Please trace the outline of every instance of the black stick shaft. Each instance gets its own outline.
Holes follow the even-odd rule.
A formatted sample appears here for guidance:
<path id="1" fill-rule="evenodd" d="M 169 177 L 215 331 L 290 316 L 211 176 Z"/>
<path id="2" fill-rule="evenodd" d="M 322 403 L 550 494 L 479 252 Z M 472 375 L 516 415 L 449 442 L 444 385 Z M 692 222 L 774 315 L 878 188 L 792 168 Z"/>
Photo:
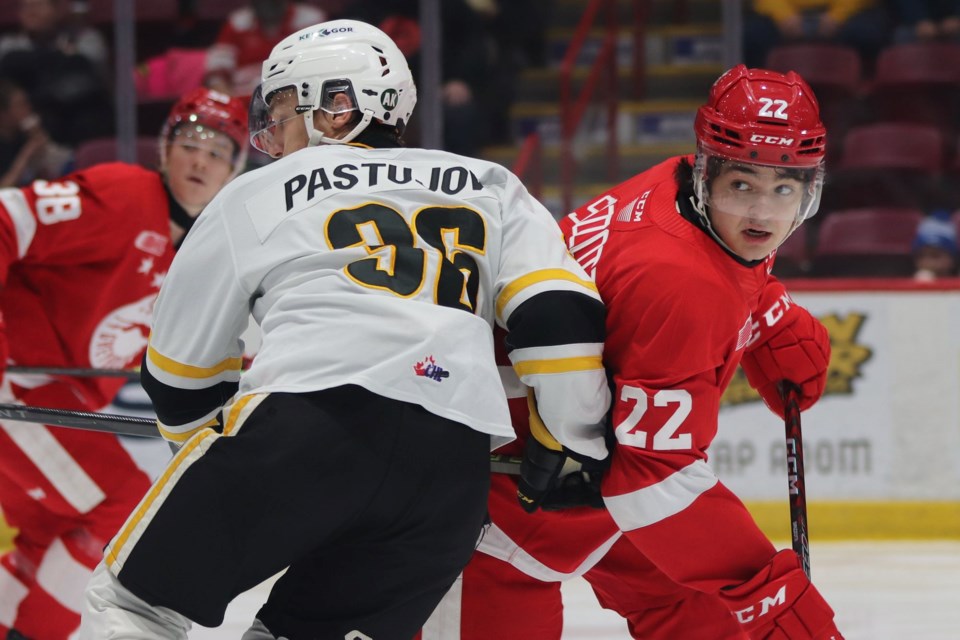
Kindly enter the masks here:
<path id="1" fill-rule="evenodd" d="M 151 419 L 94 412 L 90 412 L 34 407 L 22 405 L 0 403 L 0 419 L 5 420 L 40 423 L 49 425 L 82 429 L 115 434 L 142 437 L 160 437 L 155 420 Z"/>
<path id="2" fill-rule="evenodd" d="M 800 411 L 798 398 L 799 392 L 796 386 L 787 382 L 784 386 L 786 452 L 792 543 L 792 548 L 798 556 L 803 569 L 809 579 L 811 574 L 810 565 L 809 537 L 807 513 Z"/>
<path id="3" fill-rule="evenodd" d="M 10 366 L 5 370 L 10 373 L 40 375 L 86 377 L 121 377 L 130 380 L 140 380 L 140 372 L 135 370 L 111 369 L 83 368 L 57 367 L 44 367 Z"/>
<path id="4" fill-rule="evenodd" d="M 81 429 L 127 436 L 144 437 L 161 437 L 154 419 L 103 413 L 46 408 L 0 403 L 0 420 L 40 423 L 53 426 Z M 491 453 L 491 471 L 497 473 L 505 473 L 519 476 L 520 458 Z"/>

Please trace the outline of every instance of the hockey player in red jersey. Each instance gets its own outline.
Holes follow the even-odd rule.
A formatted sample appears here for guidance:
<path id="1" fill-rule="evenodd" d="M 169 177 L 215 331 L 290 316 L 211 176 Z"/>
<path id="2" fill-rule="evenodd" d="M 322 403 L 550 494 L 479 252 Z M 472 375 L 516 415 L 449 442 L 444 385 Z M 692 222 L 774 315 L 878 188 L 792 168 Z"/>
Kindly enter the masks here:
<path id="1" fill-rule="evenodd" d="M 171 110 L 160 137 L 161 167 L 159 173 L 131 164 L 106 162 L 50 182 L 38 181 L 23 189 L 0 189 L 0 306 L 7 329 L 0 333 L 0 352 L 10 351 L 0 362 L 0 377 L 4 365 L 117 369 L 135 366 L 144 351 L 154 301 L 177 246 L 203 207 L 243 167 L 247 146 L 245 106 L 238 100 L 200 88 L 181 99 Z M 116 436 L 16 422 L 0 422 L 0 502 L 5 520 L 17 530 L 14 549 L 0 557 L 0 637 L 57 640 L 72 636 L 79 624 L 83 587 L 107 543 L 152 482 Z M 2 378 L 1 401 L 75 410 L 99 410 L 109 403 L 122 384 L 122 378 L 75 378 L 9 373 Z"/>
<path id="2" fill-rule="evenodd" d="M 801 385 L 801 409 L 809 408 L 823 393 L 830 353 L 829 337 L 823 325 L 790 298 L 783 285 L 770 274 L 778 245 L 817 210 L 822 186 L 825 134 L 814 95 L 800 76 L 736 67 L 719 78 L 696 117 L 697 155 L 671 158 L 599 196 L 560 221 L 570 251 L 595 279 L 608 311 L 604 359 L 615 390 L 610 425 L 616 444 L 601 487 L 605 509 L 582 507 L 545 511 L 536 507 L 576 503 L 582 484 L 556 480 L 566 456 L 532 414 L 528 430 L 526 392 L 507 368 L 501 368 L 520 440 L 501 453 L 525 456 L 518 504 L 518 480 L 495 473 L 488 506 L 493 521 L 469 565 L 421 632 L 422 640 L 487 638 L 557 640 L 562 630 L 561 580 L 581 575 L 591 584 L 602 606 L 622 614 L 634 638 L 669 640 L 769 639 L 788 640 L 840 640 L 832 609 L 805 576 L 792 550 L 777 551 L 761 532 L 740 500 L 718 480 L 705 454 L 716 433 L 720 398 L 738 364 L 775 414 L 784 414 L 778 383 L 787 379 Z"/>

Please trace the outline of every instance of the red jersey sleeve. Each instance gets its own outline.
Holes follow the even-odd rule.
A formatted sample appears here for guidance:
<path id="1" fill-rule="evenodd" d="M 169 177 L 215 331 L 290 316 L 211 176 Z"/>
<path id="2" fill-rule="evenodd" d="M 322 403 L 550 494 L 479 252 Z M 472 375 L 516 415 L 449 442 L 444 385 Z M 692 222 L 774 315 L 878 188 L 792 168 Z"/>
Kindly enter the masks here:
<path id="1" fill-rule="evenodd" d="M 89 264 L 117 258 L 123 251 L 118 248 L 129 246 L 131 238 L 147 223 L 153 223 L 145 212 L 160 208 L 167 211 L 166 197 L 159 174 L 134 165 L 119 163 L 108 163 L 68 175 L 56 181 L 39 180 L 24 188 L 0 190 L 0 248 L 3 252 L 4 276 L 13 262 L 50 265 Z"/>
<path id="2" fill-rule="evenodd" d="M 19 365 L 44 367 L 121 368 L 133 365 L 146 342 L 151 306 L 174 253 L 169 240 L 169 199 L 159 174 L 134 165 L 111 163 L 76 172 L 56 181 L 37 181 L 25 188 L 0 190 L 0 303 L 8 329 L 10 359 Z M 115 394 L 118 379 L 73 379 L 80 405 L 72 408 L 99 408 Z M 43 381 L 35 378 L 23 383 L 35 386 Z"/>

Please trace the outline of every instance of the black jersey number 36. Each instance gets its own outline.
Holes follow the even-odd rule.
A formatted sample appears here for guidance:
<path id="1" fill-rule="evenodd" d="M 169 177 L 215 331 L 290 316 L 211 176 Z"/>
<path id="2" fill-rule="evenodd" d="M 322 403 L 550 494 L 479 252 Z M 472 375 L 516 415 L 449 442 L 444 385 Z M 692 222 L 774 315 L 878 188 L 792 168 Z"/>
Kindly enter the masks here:
<path id="1" fill-rule="evenodd" d="M 403 298 L 417 296 L 427 284 L 429 256 L 439 256 L 437 273 L 433 282 L 433 299 L 436 304 L 473 312 L 476 304 L 479 281 L 477 262 L 470 254 L 484 255 L 486 248 L 486 229 L 481 213 L 465 207 L 427 207 L 417 211 L 410 222 L 397 210 L 379 203 L 367 203 L 356 208 L 337 210 L 328 218 L 326 232 L 328 244 L 334 249 L 365 246 L 369 256 L 355 261 L 346 267 L 347 276 L 362 286 L 388 291 Z M 418 236 L 430 247 L 417 247 Z"/>

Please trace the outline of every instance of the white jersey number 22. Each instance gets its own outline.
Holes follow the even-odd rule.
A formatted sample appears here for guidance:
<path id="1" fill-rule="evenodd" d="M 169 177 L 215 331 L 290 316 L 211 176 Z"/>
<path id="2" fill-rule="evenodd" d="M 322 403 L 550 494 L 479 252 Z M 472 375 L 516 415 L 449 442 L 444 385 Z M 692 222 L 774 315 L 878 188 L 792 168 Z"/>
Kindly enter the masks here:
<path id="1" fill-rule="evenodd" d="M 648 444 L 648 432 L 637 428 L 649 405 L 649 397 L 644 389 L 625 385 L 621 388 L 620 401 L 634 403 L 633 409 L 615 428 L 615 436 L 620 444 L 640 448 L 650 448 L 654 450 L 681 450 L 691 448 L 692 442 L 691 433 L 676 433 L 692 410 L 692 399 L 688 391 L 680 389 L 667 389 L 655 391 L 653 401 L 655 407 L 666 407 L 674 403 L 678 407 L 665 423 L 653 435 L 652 444 Z"/>

